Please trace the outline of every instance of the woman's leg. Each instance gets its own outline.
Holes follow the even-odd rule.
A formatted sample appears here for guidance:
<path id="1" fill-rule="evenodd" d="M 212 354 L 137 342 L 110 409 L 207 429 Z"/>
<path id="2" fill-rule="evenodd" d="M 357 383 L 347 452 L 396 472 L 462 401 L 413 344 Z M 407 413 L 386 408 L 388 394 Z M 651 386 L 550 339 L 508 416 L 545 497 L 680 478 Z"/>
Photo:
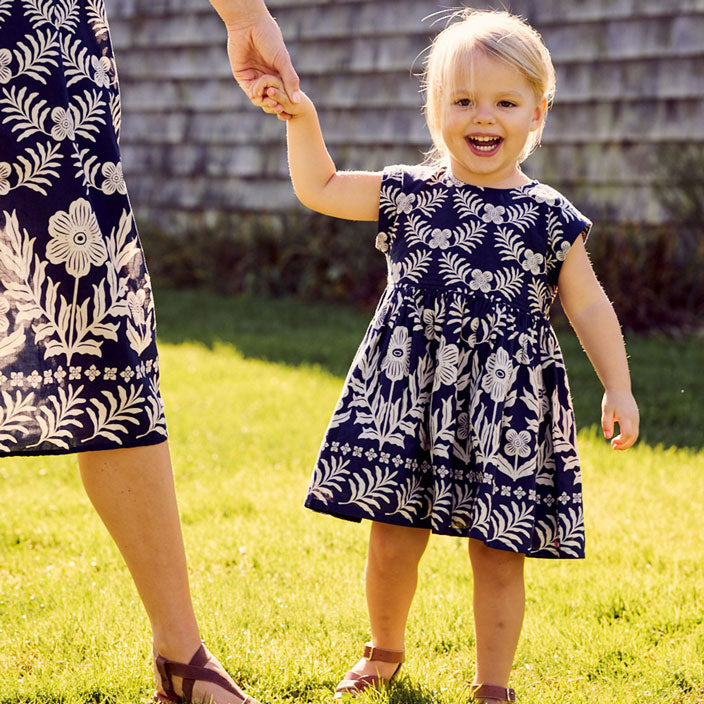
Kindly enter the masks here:
<path id="1" fill-rule="evenodd" d="M 475 683 L 507 686 L 522 625 L 525 607 L 525 595 L 523 573 L 525 557 L 521 554 L 490 548 L 476 539 L 469 539 L 469 553 L 472 565 L 474 584 L 474 609 L 477 655 L 477 670 Z"/>
<path id="2" fill-rule="evenodd" d="M 187 663 L 201 644 L 199 632 L 190 595 L 185 554 L 178 511 L 168 444 L 164 443 L 144 447 L 80 453 L 78 457 L 81 475 L 87 494 L 118 547 L 129 569 L 151 622 L 155 650 L 166 658 Z M 228 704 L 240 701 L 236 696 L 225 694 L 221 688 L 211 685 L 208 690 L 215 696 L 214 704 Z M 221 667 L 213 662 L 212 667 L 225 676 Z M 181 680 L 175 680 L 176 690 L 180 693 Z M 200 686 L 193 693 L 200 692 Z"/>
<path id="3" fill-rule="evenodd" d="M 418 565 L 429 540 L 430 530 L 396 526 L 372 521 L 366 569 L 366 593 L 371 627 L 372 645 L 389 650 L 403 650 L 406 621 L 416 588 Z M 363 658 L 354 666 L 353 671 L 363 674 L 378 674 L 388 680 L 399 665 L 374 660 L 368 661 Z"/>

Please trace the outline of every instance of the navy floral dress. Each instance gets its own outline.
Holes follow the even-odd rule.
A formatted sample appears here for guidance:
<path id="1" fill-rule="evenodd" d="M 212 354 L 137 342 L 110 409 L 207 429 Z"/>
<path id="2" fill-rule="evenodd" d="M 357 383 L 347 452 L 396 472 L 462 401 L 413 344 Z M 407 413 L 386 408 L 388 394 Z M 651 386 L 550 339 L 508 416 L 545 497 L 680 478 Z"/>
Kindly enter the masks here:
<path id="1" fill-rule="evenodd" d="M 152 291 L 127 194 L 119 151 L 120 115 L 119 90 L 103 0 L 0 0 L 0 455 L 49 454 L 153 444 L 165 440 L 166 430 L 160 394 Z"/>
<path id="2" fill-rule="evenodd" d="M 310 509 L 353 520 L 367 518 L 385 523 L 430 529 L 435 533 L 476 538 L 491 547 L 547 558 L 579 558 L 585 556 L 580 466 L 577 453 L 574 417 L 563 357 L 547 314 L 556 293 L 560 267 L 576 238 L 587 236 L 591 222 L 554 189 L 534 181 L 515 189 L 479 188 L 456 180 L 446 170 L 420 166 L 392 166 L 383 172 L 377 247 L 386 252 L 389 283 L 354 360 L 321 448 L 305 503 Z"/>

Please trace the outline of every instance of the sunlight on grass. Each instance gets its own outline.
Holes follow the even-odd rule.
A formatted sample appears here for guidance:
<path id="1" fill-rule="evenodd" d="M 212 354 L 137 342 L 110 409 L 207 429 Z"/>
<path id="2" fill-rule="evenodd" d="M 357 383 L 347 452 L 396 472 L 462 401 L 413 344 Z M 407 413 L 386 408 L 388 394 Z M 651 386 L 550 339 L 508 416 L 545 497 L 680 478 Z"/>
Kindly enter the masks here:
<path id="1" fill-rule="evenodd" d="M 190 340 L 161 344 L 163 387 L 195 598 L 205 641 L 261 702 L 328 701 L 334 684 L 357 657 L 368 634 L 363 593 L 363 568 L 368 524 L 356 525 L 304 511 L 302 504 L 313 460 L 342 383 L 338 371 L 293 360 L 282 363 L 243 357 L 236 344 L 214 338 L 205 344 Z M 704 576 L 701 527 L 704 453 L 643 445 L 617 455 L 590 429 L 579 436 L 584 469 L 588 559 L 584 561 L 528 561 L 528 610 L 512 681 L 523 704 L 652 703 L 704 702 Z M 147 621 L 120 558 L 82 492 L 74 458 L 46 458 L 0 462 L 0 704 L 27 702 L 146 702 L 151 690 Z M 369 694 L 362 701 L 402 704 L 466 702 L 465 684 L 474 674 L 470 576 L 465 540 L 434 537 L 421 567 L 419 590 L 409 623 L 407 664 L 398 683 L 387 692 Z"/>

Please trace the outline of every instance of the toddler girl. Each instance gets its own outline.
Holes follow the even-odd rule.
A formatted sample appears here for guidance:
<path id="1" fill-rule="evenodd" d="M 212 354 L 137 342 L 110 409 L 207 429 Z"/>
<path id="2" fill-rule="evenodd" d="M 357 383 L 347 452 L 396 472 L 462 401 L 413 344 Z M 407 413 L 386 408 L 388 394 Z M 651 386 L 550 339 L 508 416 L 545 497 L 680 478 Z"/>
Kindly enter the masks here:
<path id="1" fill-rule="evenodd" d="M 478 702 L 516 701 L 508 680 L 524 614 L 524 557 L 579 558 L 585 556 L 580 471 L 570 393 L 561 352 L 547 315 L 558 288 L 564 309 L 603 384 L 602 427 L 615 450 L 630 448 L 638 436 L 638 418 L 618 321 L 593 272 L 583 245 L 592 223 L 557 191 L 526 176 L 519 166 L 539 141 L 556 83 L 550 57 L 537 32 L 507 12 L 465 12 L 435 39 L 427 62 L 425 114 L 436 151 L 434 162 L 419 166 L 389 166 L 380 173 L 338 172 L 325 148 L 313 103 L 303 94 L 295 104 L 270 80 L 261 84 L 265 107 L 287 121 L 290 170 L 296 194 L 307 207 L 339 218 L 380 221 L 376 243 L 388 261 L 388 285 L 352 365 L 322 445 L 306 501 L 308 508 L 346 519 L 372 521 L 365 581 L 372 634 L 363 656 L 338 685 L 336 699 L 393 679 L 404 658 L 404 629 L 417 581 L 417 567 L 431 533 L 467 537 L 473 573 L 477 668 L 471 696 Z"/>

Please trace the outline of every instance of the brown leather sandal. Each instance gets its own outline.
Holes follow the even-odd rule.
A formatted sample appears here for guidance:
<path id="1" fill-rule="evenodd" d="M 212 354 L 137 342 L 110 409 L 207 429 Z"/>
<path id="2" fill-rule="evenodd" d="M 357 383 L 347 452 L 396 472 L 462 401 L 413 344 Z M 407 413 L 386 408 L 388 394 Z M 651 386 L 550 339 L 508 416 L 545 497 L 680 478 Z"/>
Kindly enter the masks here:
<path id="1" fill-rule="evenodd" d="M 346 695 L 354 697 L 371 687 L 378 688 L 382 684 L 389 684 L 398 674 L 404 661 L 404 651 L 387 650 L 375 647 L 369 643 L 364 646 L 363 657 L 369 661 L 373 660 L 391 663 L 398 663 L 398 666 L 390 678 L 386 679 L 378 675 L 361 675 L 353 671 L 348 671 L 341 682 L 337 685 L 333 699 L 340 700 Z"/>
<path id="2" fill-rule="evenodd" d="M 259 704 L 255 700 L 247 695 L 217 672 L 205 667 L 211 658 L 202 644 L 188 664 L 169 660 L 160 655 L 156 655 L 155 664 L 164 692 L 156 692 L 152 701 L 164 704 L 201 704 L 192 700 L 194 686 L 196 681 L 209 682 L 217 685 L 227 692 L 236 695 L 241 701 L 237 704 Z M 182 683 L 183 694 L 180 696 L 175 692 L 172 677 L 182 677 Z"/>
<path id="3" fill-rule="evenodd" d="M 479 684 L 473 684 L 471 687 L 471 697 L 470 701 L 475 702 L 480 702 L 483 704 L 493 704 L 494 701 L 498 704 L 516 702 L 516 695 L 514 690 L 507 687 L 501 687 L 493 685 Z"/>

